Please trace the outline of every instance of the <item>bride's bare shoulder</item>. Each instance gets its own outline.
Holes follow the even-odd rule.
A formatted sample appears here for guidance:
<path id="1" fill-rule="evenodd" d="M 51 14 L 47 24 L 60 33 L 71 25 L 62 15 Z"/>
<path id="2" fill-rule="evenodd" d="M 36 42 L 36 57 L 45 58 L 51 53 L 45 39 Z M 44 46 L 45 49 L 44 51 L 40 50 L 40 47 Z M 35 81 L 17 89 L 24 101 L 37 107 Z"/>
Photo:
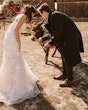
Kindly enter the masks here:
<path id="1" fill-rule="evenodd" d="M 24 14 L 20 14 L 15 17 L 15 21 L 19 21 L 17 20 L 22 21 L 26 20 L 26 15 Z"/>

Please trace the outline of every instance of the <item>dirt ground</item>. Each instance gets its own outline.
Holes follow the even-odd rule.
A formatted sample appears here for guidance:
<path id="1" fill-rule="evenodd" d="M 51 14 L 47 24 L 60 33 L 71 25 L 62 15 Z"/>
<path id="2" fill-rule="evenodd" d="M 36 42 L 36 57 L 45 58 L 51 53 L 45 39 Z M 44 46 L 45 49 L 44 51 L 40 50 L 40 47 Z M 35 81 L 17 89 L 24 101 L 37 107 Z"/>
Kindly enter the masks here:
<path id="1" fill-rule="evenodd" d="M 53 79 L 53 77 L 61 74 L 62 67 L 61 66 L 61 60 L 59 52 L 56 53 L 55 57 L 51 57 L 52 52 L 53 54 L 54 48 L 53 48 L 50 50 L 48 66 L 44 62 L 44 52 L 40 45 L 36 42 L 31 41 L 31 40 L 30 36 L 26 36 L 22 35 L 21 38 L 22 43 L 22 47 L 21 51 L 23 56 L 26 60 L 30 66 L 33 72 L 38 76 L 39 80 L 38 84 L 41 91 L 41 95 L 40 93 L 37 97 L 30 100 L 26 100 L 23 102 L 19 104 L 11 105 L 13 106 L 8 106 L 4 104 L 1 101 L 0 106 L 0 110 L 88 110 L 88 22 L 76 22 L 76 24 L 80 30 L 82 34 L 83 38 L 85 53 L 82 53 L 81 55 L 82 59 L 82 63 L 74 67 L 74 73 L 75 85 L 69 88 L 63 88 L 59 87 L 59 84 L 65 82 L 63 81 L 57 81 Z M 7 23 L 5 29 L 5 31 L 3 26 L 1 26 L 0 33 L 0 65 L 2 61 L 3 47 L 3 37 L 5 32 L 8 27 Z M 0 25 L 2 25 L 1 22 Z"/>

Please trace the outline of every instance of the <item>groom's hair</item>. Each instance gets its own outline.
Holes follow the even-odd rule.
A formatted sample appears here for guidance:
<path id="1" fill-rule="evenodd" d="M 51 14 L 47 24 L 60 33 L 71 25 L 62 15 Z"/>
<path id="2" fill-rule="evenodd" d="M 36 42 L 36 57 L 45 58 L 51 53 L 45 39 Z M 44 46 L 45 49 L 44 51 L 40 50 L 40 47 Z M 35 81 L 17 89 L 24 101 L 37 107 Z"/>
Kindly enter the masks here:
<path id="1" fill-rule="evenodd" d="M 52 12 L 52 10 L 47 3 L 43 3 L 43 4 L 39 6 L 37 10 L 41 13 L 44 11 L 48 12 L 48 13 Z"/>

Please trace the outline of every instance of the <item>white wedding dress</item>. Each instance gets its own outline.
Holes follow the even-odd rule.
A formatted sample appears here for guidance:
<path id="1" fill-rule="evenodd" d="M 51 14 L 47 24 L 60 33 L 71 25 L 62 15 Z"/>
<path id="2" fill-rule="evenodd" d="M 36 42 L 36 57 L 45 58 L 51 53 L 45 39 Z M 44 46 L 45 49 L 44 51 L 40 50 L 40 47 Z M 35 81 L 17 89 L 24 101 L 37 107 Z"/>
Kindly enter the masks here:
<path id="1" fill-rule="evenodd" d="M 14 30 L 19 20 L 23 15 L 24 14 L 18 14 L 13 23 L 12 22 L 9 28 L 6 32 L 4 39 L 4 45 L 3 60 L 0 70 L 0 102 L 4 102 L 4 103 L 9 105 L 22 102 L 23 101 L 26 99 L 29 99 L 34 97 L 38 95 L 40 92 L 36 84 L 37 78 L 31 70 L 27 63 L 26 62 L 23 58 L 20 52 L 19 53 L 18 44 L 15 37 Z M 20 33 L 25 29 L 26 25 L 26 23 L 25 23 L 21 26 Z"/>

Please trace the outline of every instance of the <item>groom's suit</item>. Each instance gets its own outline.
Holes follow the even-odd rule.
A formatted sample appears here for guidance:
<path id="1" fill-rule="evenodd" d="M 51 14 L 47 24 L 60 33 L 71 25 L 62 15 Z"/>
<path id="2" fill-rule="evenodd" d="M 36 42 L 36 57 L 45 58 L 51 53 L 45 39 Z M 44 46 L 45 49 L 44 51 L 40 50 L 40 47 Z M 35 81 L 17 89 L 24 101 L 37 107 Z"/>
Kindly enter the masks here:
<path id="1" fill-rule="evenodd" d="M 83 44 L 82 39 L 81 33 L 80 32 L 77 27 L 71 19 L 66 15 L 60 12 L 52 11 L 54 12 L 49 13 L 49 17 L 48 22 L 45 26 L 47 29 L 54 37 L 52 40 L 53 44 L 54 43 L 58 50 L 61 54 L 62 58 L 63 70 L 63 74 L 65 74 L 66 75 L 67 73 L 69 78 L 67 79 L 72 79 L 72 67 L 81 62 L 81 59 L 79 51 L 80 52 L 84 52 Z"/>

